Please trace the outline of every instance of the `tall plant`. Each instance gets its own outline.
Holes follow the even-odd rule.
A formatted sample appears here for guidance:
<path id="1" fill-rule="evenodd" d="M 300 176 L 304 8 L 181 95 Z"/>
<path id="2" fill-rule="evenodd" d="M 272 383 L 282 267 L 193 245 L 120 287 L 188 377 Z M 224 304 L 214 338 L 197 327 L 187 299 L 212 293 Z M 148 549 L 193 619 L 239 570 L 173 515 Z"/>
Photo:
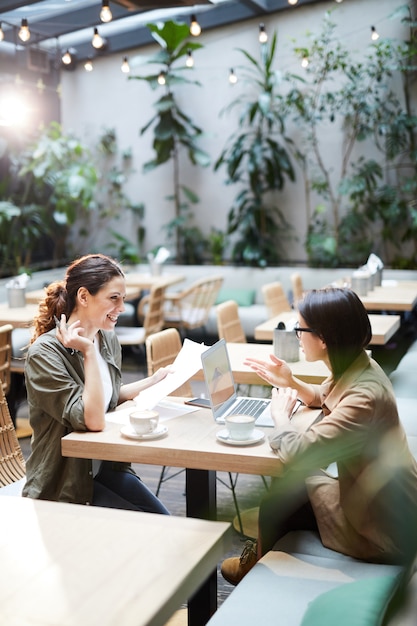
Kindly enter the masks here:
<path id="1" fill-rule="evenodd" d="M 154 158 L 143 165 L 146 173 L 170 161 L 172 165 L 172 194 L 166 198 L 174 203 L 175 216 L 166 226 L 169 238 L 175 238 L 176 257 L 178 262 L 187 261 L 188 255 L 189 240 L 195 238 L 196 228 L 192 223 L 193 214 L 190 206 L 197 204 L 199 200 L 197 194 L 181 182 L 181 156 L 184 152 L 192 164 L 204 167 L 211 163 L 208 154 L 199 147 L 198 143 L 203 131 L 192 121 L 190 117 L 180 106 L 176 92 L 177 88 L 184 85 L 200 85 L 200 83 L 185 76 L 190 70 L 185 61 L 192 52 L 202 47 L 200 43 L 189 41 L 189 25 L 168 21 L 163 24 L 147 24 L 152 36 L 160 46 L 160 50 L 147 60 L 147 64 L 155 64 L 159 66 L 158 72 L 142 76 L 133 76 L 129 78 L 146 81 L 154 91 L 163 88 L 163 93 L 154 104 L 155 114 L 140 131 L 141 135 L 153 127 L 154 138 L 153 142 Z"/>
<path id="2" fill-rule="evenodd" d="M 239 49 L 250 65 L 238 69 L 247 88 L 244 93 L 234 100 L 225 110 L 239 109 L 238 130 L 227 140 L 226 145 L 215 165 L 215 170 L 225 166 L 228 177 L 226 183 L 238 185 L 240 189 L 228 214 L 228 233 L 235 236 L 232 258 L 236 262 L 263 266 L 279 262 L 284 241 L 288 239 L 289 225 L 277 204 L 274 192 L 282 190 L 287 179 L 294 180 L 295 176 L 290 153 L 291 141 L 285 134 L 285 114 L 284 101 L 278 90 L 280 83 L 280 74 L 272 68 L 276 51 L 277 37 L 275 32 L 270 46 L 266 43 L 260 44 L 261 60 L 257 60 L 245 50 Z"/>

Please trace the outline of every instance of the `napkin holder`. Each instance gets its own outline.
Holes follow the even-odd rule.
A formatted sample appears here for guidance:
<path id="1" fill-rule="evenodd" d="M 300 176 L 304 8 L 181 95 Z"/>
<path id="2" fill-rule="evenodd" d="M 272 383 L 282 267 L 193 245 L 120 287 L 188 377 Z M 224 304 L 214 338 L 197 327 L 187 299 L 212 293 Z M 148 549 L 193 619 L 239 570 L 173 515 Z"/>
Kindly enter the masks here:
<path id="1" fill-rule="evenodd" d="M 275 356 L 288 362 L 295 362 L 299 360 L 299 342 L 294 330 L 288 330 L 276 328 L 275 327 L 273 337 L 273 347 Z"/>

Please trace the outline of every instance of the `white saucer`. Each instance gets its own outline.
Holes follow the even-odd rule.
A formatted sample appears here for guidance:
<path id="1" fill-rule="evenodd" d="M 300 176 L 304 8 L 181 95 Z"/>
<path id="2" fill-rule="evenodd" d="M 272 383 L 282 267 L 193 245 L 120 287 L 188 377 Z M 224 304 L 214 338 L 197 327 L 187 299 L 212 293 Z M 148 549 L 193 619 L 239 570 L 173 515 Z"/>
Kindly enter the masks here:
<path id="1" fill-rule="evenodd" d="M 139 440 L 151 440 L 156 439 L 161 437 L 167 433 L 168 429 L 165 425 L 159 425 L 152 433 L 148 433 L 141 435 L 136 433 L 136 432 L 130 424 L 122 426 L 121 431 L 120 431 L 122 435 L 130 439 Z"/>
<path id="2" fill-rule="evenodd" d="M 265 437 L 265 433 L 263 431 L 255 429 L 253 438 L 246 440 L 237 440 L 230 438 L 229 434 L 227 429 L 222 429 L 216 433 L 216 438 L 220 441 L 227 444 L 237 446 L 243 446 L 252 445 L 259 442 L 263 441 Z"/>

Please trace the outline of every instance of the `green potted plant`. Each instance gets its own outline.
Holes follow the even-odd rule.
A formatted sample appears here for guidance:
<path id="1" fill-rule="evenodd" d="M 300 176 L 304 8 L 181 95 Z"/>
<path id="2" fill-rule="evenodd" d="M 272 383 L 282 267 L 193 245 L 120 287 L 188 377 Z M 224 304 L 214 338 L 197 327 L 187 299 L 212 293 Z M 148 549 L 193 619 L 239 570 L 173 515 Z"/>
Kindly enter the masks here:
<path id="1" fill-rule="evenodd" d="M 232 258 L 235 262 L 261 266 L 278 263 L 281 257 L 280 252 L 289 235 L 290 226 L 276 202 L 276 192 L 282 190 L 286 181 L 295 179 L 290 150 L 291 141 L 285 134 L 285 110 L 283 106 L 283 99 L 278 90 L 280 84 L 278 72 L 273 68 L 277 42 L 277 37 L 275 32 L 270 47 L 267 42 L 260 44 L 261 58 L 259 62 L 245 50 L 239 49 L 250 65 L 246 68 L 242 68 L 238 71 L 248 88 L 229 105 L 226 110 L 239 109 L 238 128 L 227 140 L 226 145 L 215 165 L 215 171 L 224 166 L 227 173 L 226 184 L 238 185 L 239 190 L 228 215 L 228 234 L 234 236 Z"/>
<path id="2" fill-rule="evenodd" d="M 168 21 L 163 24 L 148 24 L 151 33 L 161 49 L 149 58 L 147 63 L 159 66 L 158 72 L 142 76 L 130 76 L 131 79 L 146 81 L 153 90 L 162 89 L 163 93 L 154 104 L 155 114 L 141 129 L 141 134 L 146 133 L 152 127 L 154 135 L 153 147 L 155 157 L 144 165 L 144 172 L 148 172 L 168 162 L 172 162 L 172 194 L 166 198 L 174 204 L 174 217 L 166 226 L 168 239 L 175 239 L 176 259 L 178 263 L 190 261 L 190 251 L 195 251 L 196 234 L 200 241 L 204 238 L 196 230 L 193 220 L 192 206 L 197 204 L 199 200 L 197 194 L 181 182 L 180 154 L 184 152 L 192 164 L 197 166 L 206 167 L 210 162 L 209 156 L 199 147 L 198 142 L 202 135 L 202 131 L 179 105 L 176 95 L 176 89 L 183 85 L 199 85 L 198 81 L 188 78 L 185 74 L 190 71 L 185 62 L 190 53 L 202 47 L 200 43 L 189 41 L 189 25 Z M 196 262 L 194 257 L 190 262 Z"/>

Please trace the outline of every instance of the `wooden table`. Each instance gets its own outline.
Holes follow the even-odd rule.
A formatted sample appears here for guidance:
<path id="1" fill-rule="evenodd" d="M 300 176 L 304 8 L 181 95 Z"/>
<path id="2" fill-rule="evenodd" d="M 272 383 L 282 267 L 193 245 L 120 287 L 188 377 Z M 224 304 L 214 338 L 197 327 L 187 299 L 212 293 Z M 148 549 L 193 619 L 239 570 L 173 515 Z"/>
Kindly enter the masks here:
<path id="1" fill-rule="evenodd" d="M 149 290 L 155 283 L 163 282 L 169 286 L 179 283 L 185 280 L 185 276 L 180 274 L 172 274 L 163 272 L 159 275 L 153 275 L 149 273 L 138 273 L 130 272 L 125 275 L 126 287 L 135 287 L 141 290 Z"/>
<path id="2" fill-rule="evenodd" d="M 13 325 L 14 328 L 20 328 L 29 327 L 32 323 L 34 318 L 38 311 L 38 304 L 28 304 L 24 307 L 10 308 L 7 303 L 0 303 L 0 325 L 9 323 Z"/>
<path id="3" fill-rule="evenodd" d="M 186 504 L 187 516 L 211 519 L 216 519 L 216 471 L 244 473 L 268 476 L 277 475 L 281 472 L 282 467 L 266 440 L 254 446 L 236 447 L 221 443 L 216 438 L 216 433 L 221 427 L 214 420 L 210 410 L 202 409 L 172 419 L 167 422 L 168 432 L 166 437 L 151 441 L 134 441 L 124 438 L 120 432 L 121 424 L 107 423 L 103 432 L 74 432 L 62 438 L 62 455 L 72 457 L 120 461 L 186 468 Z M 189 602 L 189 626 L 204 626 L 217 607 L 217 576 L 215 571 L 209 580 Z M 297 413 L 293 420 L 298 427 L 303 429 L 317 416 L 317 412 L 304 408 Z M 266 433 L 271 429 L 265 428 Z"/>
<path id="4" fill-rule="evenodd" d="M 388 284 L 376 287 L 365 296 L 360 296 L 362 302 L 367 310 L 388 311 L 392 312 L 399 311 L 401 312 L 410 311 L 417 305 L 417 281 L 397 281 L 397 284 Z"/>
<path id="5" fill-rule="evenodd" d="M 2 496 L 0 500 L 0 515 L 2 530 L 0 541 L 0 589 L 1 623 L 30 625 L 53 624 L 64 626 L 115 626 L 161 626 L 199 587 L 230 547 L 230 524 L 97 507 Z"/>
<path id="6" fill-rule="evenodd" d="M 372 331 L 372 337 L 370 345 L 385 345 L 400 327 L 401 321 L 400 315 L 391 315 L 369 314 Z M 254 336 L 257 341 L 273 341 L 273 332 L 279 321 L 283 321 L 286 325 L 296 317 L 294 313 L 283 313 L 255 327 Z"/>
<path id="7" fill-rule="evenodd" d="M 264 360 L 269 360 L 269 355 L 274 352 L 272 344 L 250 343 L 227 343 L 227 348 L 235 382 L 238 384 L 259 385 L 269 385 L 265 381 L 258 376 L 250 367 L 244 364 L 244 360 L 248 357 L 253 357 Z M 321 361 L 309 362 L 305 360 L 304 355 L 300 350 L 300 360 L 288 364 L 295 376 L 304 382 L 313 383 L 320 383 L 329 376 L 330 372 L 326 365 Z M 203 371 L 199 370 L 193 377 L 194 380 L 204 381 Z"/>

